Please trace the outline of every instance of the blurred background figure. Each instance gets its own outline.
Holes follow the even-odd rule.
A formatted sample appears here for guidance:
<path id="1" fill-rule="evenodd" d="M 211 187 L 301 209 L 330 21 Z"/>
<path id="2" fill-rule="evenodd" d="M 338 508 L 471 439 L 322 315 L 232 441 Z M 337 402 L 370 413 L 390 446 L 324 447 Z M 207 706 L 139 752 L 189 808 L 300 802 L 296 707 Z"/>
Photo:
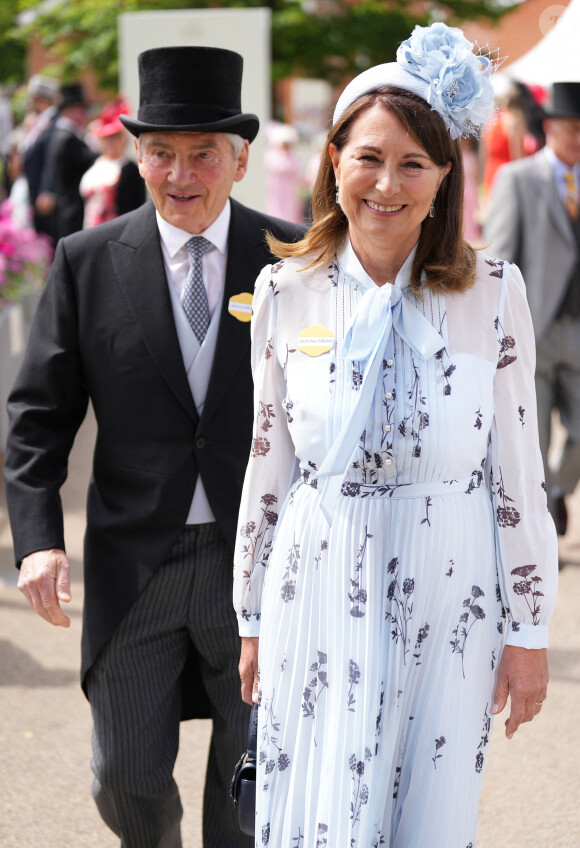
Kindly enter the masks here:
<path id="1" fill-rule="evenodd" d="M 461 138 L 461 148 L 464 172 L 464 202 L 463 233 L 465 240 L 476 247 L 480 245 L 481 237 L 479 192 L 479 160 L 477 140 L 471 137 Z"/>
<path id="2" fill-rule="evenodd" d="M 137 165 L 127 154 L 127 144 L 130 137 L 119 119 L 119 114 L 130 114 L 128 106 L 120 96 L 104 108 L 97 120 L 90 127 L 91 133 L 98 139 L 101 150 L 101 154 L 83 175 L 80 184 L 80 193 L 85 203 L 84 228 L 92 227 L 113 219 L 140 206 L 145 200 L 146 195 L 144 182 L 140 176 Z"/>
<path id="3" fill-rule="evenodd" d="M 567 513 L 565 497 L 573 492 L 580 478 L 580 82 L 557 82 L 553 84 L 551 101 L 546 106 L 544 124 L 547 144 L 534 155 L 504 166 L 498 172 L 492 191 L 485 228 L 485 239 L 494 255 L 519 265 L 526 281 L 526 291 L 534 326 L 536 346 L 536 368 L 535 377 L 541 449 L 545 467 L 548 504 L 559 534 L 564 535 L 567 528 Z M 567 432 L 567 440 L 560 456 L 549 455 L 552 432 L 552 414 L 556 409 Z"/>
<path id="4" fill-rule="evenodd" d="M 521 92 L 514 82 L 510 81 L 505 89 L 496 92 L 496 101 L 499 110 L 495 120 L 485 129 L 483 141 L 485 153 L 485 160 L 483 176 L 484 193 L 487 198 L 492 187 L 497 170 L 502 165 L 520 158 L 524 156 L 524 140 L 527 130 L 525 117 L 521 101 Z"/>
<path id="5" fill-rule="evenodd" d="M 306 161 L 304 172 L 304 185 L 305 197 L 303 203 L 303 218 L 305 223 L 310 225 L 313 219 L 312 206 L 312 196 L 317 175 L 326 140 L 326 132 L 321 132 L 312 139 L 310 153 Z"/>
<path id="6" fill-rule="evenodd" d="M 57 100 L 59 92 L 59 82 L 53 78 L 37 74 L 30 78 L 27 88 L 28 102 L 28 112 L 24 122 L 26 132 L 20 147 L 23 158 L 23 168 L 28 186 L 29 202 L 33 211 L 33 225 L 38 233 L 44 233 L 55 239 L 54 195 L 52 191 L 52 162 L 49 154 L 51 141 L 57 117 Z"/>
<path id="7" fill-rule="evenodd" d="M 52 187 L 55 197 L 55 236 L 57 240 L 83 228 L 84 214 L 84 202 L 79 190 L 81 178 L 98 156 L 98 152 L 94 151 L 86 142 L 86 128 L 89 118 L 89 106 L 80 83 L 62 86 L 58 116 L 51 140 L 49 154 L 52 158 Z"/>
<path id="8" fill-rule="evenodd" d="M 9 98 L 1 85 L 0 88 L 0 152 L 5 153 L 6 147 L 6 140 L 13 127 L 13 116 Z"/>
<path id="9" fill-rule="evenodd" d="M 25 230 L 33 225 L 33 217 L 29 199 L 28 183 L 24 171 L 23 155 L 21 148 L 26 132 L 24 126 L 19 126 L 9 132 L 3 144 L 4 154 L 4 193 L 10 202 L 12 220 Z"/>
<path id="10" fill-rule="evenodd" d="M 530 88 L 522 82 L 510 80 L 505 88 L 497 92 L 496 101 L 499 108 L 496 121 L 487 127 L 483 139 L 484 166 L 483 179 L 484 196 L 487 201 L 493 185 L 498 168 L 507 163 L 535 153 L 546 143 L 542 125 L 544 115 L 541 104 L 547 94 L 540 86 L 534 86 L 535 95 Z"/>
<path id="11" fill-rule="evenodd" d="M 271 122 L 266 129 L 266 144 L 265 161 L 267 180 L 267 214 L 295 223 L 302 223 L 303 215 L 301 196 L 301 161 L 294 149 L 300 139 L 297 130 L 292 126 L 275 122 Z"/>

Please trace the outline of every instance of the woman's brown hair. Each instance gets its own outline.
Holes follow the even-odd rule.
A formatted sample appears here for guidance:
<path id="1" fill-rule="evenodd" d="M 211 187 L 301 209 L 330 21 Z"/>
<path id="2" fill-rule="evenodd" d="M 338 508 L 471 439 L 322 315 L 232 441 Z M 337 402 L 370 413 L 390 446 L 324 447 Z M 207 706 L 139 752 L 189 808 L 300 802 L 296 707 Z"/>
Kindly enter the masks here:
<path id="1" fill-rule="evenodd" d="M 419 143 L 435 164 L 441 166 L 451 161 L 451 169 L 444 179 L 436 196 L 434 217 L 426 217 L 423 222 L 411 273 L 411 287 L 416 292 L 420 289 L 422 273 L 426 273 L 424 284 L 433 289 L 439 288 L 449 292 L 461 292 L 473 285 L 475 278 L 475 251 L 463 238 L 463 197 L 464 177 L 460 141 L 452 140 L 440 116 L 421 98 L 403 89 L 384 86 L 362 96 L 351 105 L 328 133 L 312 196 L 313 224 L 301 242 L 289 244 L 268 236 L 268 242 L 273 255 L 281 258 L 314 255 L 307 268 L 316 268 L 332 261 L 336 253 L 341 247 L 348 229 L 348 221 L 340 206 L 336 202 L 336 182 L 328 148 L 331 143 L 340 151 L 348 141 L 352 125 L 362 113 L 378 103 L 393 113 L 413 139 Z"/>

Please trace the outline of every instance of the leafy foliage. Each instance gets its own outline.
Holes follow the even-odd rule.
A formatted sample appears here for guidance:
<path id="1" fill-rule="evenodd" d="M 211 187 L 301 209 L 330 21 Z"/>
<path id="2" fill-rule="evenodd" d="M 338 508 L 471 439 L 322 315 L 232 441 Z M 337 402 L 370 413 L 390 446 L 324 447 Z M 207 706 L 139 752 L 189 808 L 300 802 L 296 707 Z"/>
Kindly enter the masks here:
<path id="1" fill-rule="evenodd" d="M 96 71 L 101 87 L 115 89 L 118 81 L 117 18 L 120 13 L 182 9 L 270 7 L 272 11 L 273 81 L 294 75 L 326 79 L 334 85 L 376 63 L 394 60 L 397 45 L 409 35 L 415 24 L 425 25 L 437 18 L 458 25 L 462 20 L 478 18 L 496 19 L 509 8 L 503 0 L 449 0 L 444 4 L 419 4 L 417 12 L 404 0 L 285 0 L 122 0 L 64 0 L 55 4 L 38 5 L 38 0 L 3 0 L 0 22 L 0 32 L 6 29 L 3 19 L 13 11 L 34 10 L 33 20 L 14 31 L 24 44 L 37 37 L 55 58 L 55 67 L 50 69 L 66 81 L 77 78 L 88 68 Z"/>

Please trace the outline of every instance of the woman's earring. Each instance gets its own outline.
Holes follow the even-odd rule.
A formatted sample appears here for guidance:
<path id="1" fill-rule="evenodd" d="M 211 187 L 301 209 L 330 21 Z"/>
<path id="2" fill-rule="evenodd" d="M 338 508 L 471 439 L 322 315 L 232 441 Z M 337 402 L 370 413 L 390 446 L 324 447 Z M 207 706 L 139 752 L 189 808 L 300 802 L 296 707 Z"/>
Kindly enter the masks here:
<path id="1" fill-rule="evenodd" d="M 336 188 L 336 204 L 339 205 L 340 205 L 340 198 L 339 187 L 337 183 Z"/>
<path id="2" fill-rule="evenodd" d="M 435 202 L 436 196 L 435 196 L 432 201 L 429 212 L 429 217 L 434 219 L 435 215 Z"/>

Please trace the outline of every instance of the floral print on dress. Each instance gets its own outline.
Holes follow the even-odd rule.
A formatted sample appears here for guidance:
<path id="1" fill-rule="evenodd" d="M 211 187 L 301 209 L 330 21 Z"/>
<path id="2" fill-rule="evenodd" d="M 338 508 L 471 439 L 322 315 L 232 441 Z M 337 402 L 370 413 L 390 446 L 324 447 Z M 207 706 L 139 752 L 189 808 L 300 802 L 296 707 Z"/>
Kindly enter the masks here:
<path id="1" fill-rule="evenodd" d="M 500 528 L 510 527 L 515 528 L 519 523 L 521 519 L 520 514 L 516 508 L 510 504 L 514 503 L 514 499 L 507 495 L 503 479 L 502 469 L 500 465 L 499 470 L 499 479 L 497 482 L 497 496 L 501 503 L 496 509 L 497 519 L 497 523 Z"/>
<path id="2" fill-rule="evenodd" d="M 492 724 L 492 720 L 488 713 L 488 706 L 487 704 L 484 713 L 483 724 L 481 736 L 477 749 L 475 760 L 475 769 L 476 773 L 481 774 L 483 770 L 485 758 L 485 753 L 489 744 Z"/>
<path id="3" fill-rule="evenodd" d="M 243 494 L 236 548 L 235 601 L 242 635 L 260 635 L 260 722 L 256 835 L 267 848 L 371 848 L 392 844 L 392 824 L 404 811 L 412 843 L 437 848 L 474 844 L 477 802 L 492 720 L 487 714 L 508 626 L 511 643 L 539 638 L 553 607 L 555 580 L 550 572 L 551 540 L 534 415 L 533 374 L 527 373 L 536 347 L 525 310 L 526 289 L 513 266 L 478 255 L 477 283 L 463 295 L 452 298 L 424 289 L 418 307 L 444 340 L 444 346 L 425 362 L 394 332 L 381 355 L 371 415 L 354 440 L 333 522 L 329 525 L 318 506 L 323 487 L 317 474 L 359 391 L 363 364 L 340 359 L 344 333 L 367 288 L 349 276 L 340 263 L 302 273 L 293 259 L 262 272 L 254 295 L 253 356 L 256 399 L 253 439 L 254 444 Z M 451 793 L 460 797 L 466 823 L 447 822 L 444 815 L 426 823 L 404 808 L 416 791 L 438 811 Z M 299 332 L 315 322 L 331 329 L 337 342 L 328 358 L 308 358 L 295 351 Z M 420 769 L 408 752 L 423 751 Z M 402 296 L 414 304 L 414 296 L 402 285 Z"/>
<path id="4" fill-rule="evenodd" d="M 318 650 L 318 656 L 316 661 L 311 664 L 310 670 L 314 675 L 310 680 L 303 692 L 302 712 L 305 717 L 314 718 L 317 702 L 324 690 L 328 688 L 327 669 L 326 671 L 327 659 L 327 654 Z"/>
<path id="5" fill-rule="evenodd" d="M 351 588 L 348 597 L 351 605 L 350 610 L 350 615 L 355 618 L 362 618 L 365 614 L 365 605 L 367 601 L 367 594 L 366 590 L 362 588 L 362 581 L 364 562 L 368 544 L 368 540 L 374 538 L 368 532 L 368 527 L 364 528 L 364 538 L 360 545 L 357 557 L 355 571 L 355 577 L 350 579 Z"/>
<path id="6" fill-rule="evenodd" d="M 464 612 L 460 614 L 459 622 L 456 628 L 452 631 L 454 638 L 450 643 L 452 647 L 452 653 L 457 654 L 461 657 L 463 678 L 465 679 L 465 653 L 468 638 L 474 626 L 478 622 L 483 621 L 486 617 L 485 613 L 480 603 L 478 603 L 479 599 L 483 597 L 484 593 L 479 586 L 472 585 L 471 596 L 463 601 Z"/>
<path id="7" fill-rule="evenodd" d="M 541 577 L 533 572 L 537 571 L 537 566 L 531 564 L 514 568 L 511 572 L 512 576 L 524 578 L 513 583 L 513 590 L 516 595 L 523 597 L 531 615 L 533 623 L 537 623 L 542 609 L 539 599 L 543 597 L 543 593 L 540 589 L 540 584 L 543 582 Z"/>
<path id="8" fill-rule="evenodd" d="M 498 334 L 499 350 L 499 360 L 497 366 L 498 369 L 504 368 L 516 361 L 517 357 L 514 353 L 508 353 L 508 351 L 515 349 L 516 345 L 515 339 L 511 335 L 507 335 L 504 331 L 500 319 L 496 317 L 494 325 Z"/>
<path id="9" fill-rule="evenodd" d="M 443 755 L 440 751 L 446 743 L 446 738 L 443 736 L 438 737 L 440 738 L 435 739 L 435 746 L 434 757 L 433 755 L 432 760 L 435 770 L 437 767 L 437 760 L 441 759 Z"/>
<path id="10" fill-rule="evenodd" d="M 415 582 L 413 578 L 405 578 L 401 585 L 399 581 L 399 573 L 397 569 L 399 562 L 398 557 L 393 557 L 387 567 L 387 572 L 393 576 L 387 589 L 387 600 L 389 604 L 384 617 L 392 622 L 391 636 L 395 643 L 401 643 L 403 651 L 403 662 L 406 663 L 406 657 L 409 650 L 408 644 L 409 640 L 408 632 L 412 616 L 413 606 L 412 597 L 415 587 Z"/>
<path id="11" fill-rule="evenodd" d="M 349 759 L 349 766 L 351 773 L 352 785 L 352 793 L 350 805 L 350 818 L 354 825 L 359 821 L 362 807 L 368 803 L 369 791 L 368 785 L 364 780 L 365 768 L 365 764 L 371 760 L 372 754 L 370 750 L 366 747 L 364 755 L 364 759 L 358 759 L 354 753 Z"/>

